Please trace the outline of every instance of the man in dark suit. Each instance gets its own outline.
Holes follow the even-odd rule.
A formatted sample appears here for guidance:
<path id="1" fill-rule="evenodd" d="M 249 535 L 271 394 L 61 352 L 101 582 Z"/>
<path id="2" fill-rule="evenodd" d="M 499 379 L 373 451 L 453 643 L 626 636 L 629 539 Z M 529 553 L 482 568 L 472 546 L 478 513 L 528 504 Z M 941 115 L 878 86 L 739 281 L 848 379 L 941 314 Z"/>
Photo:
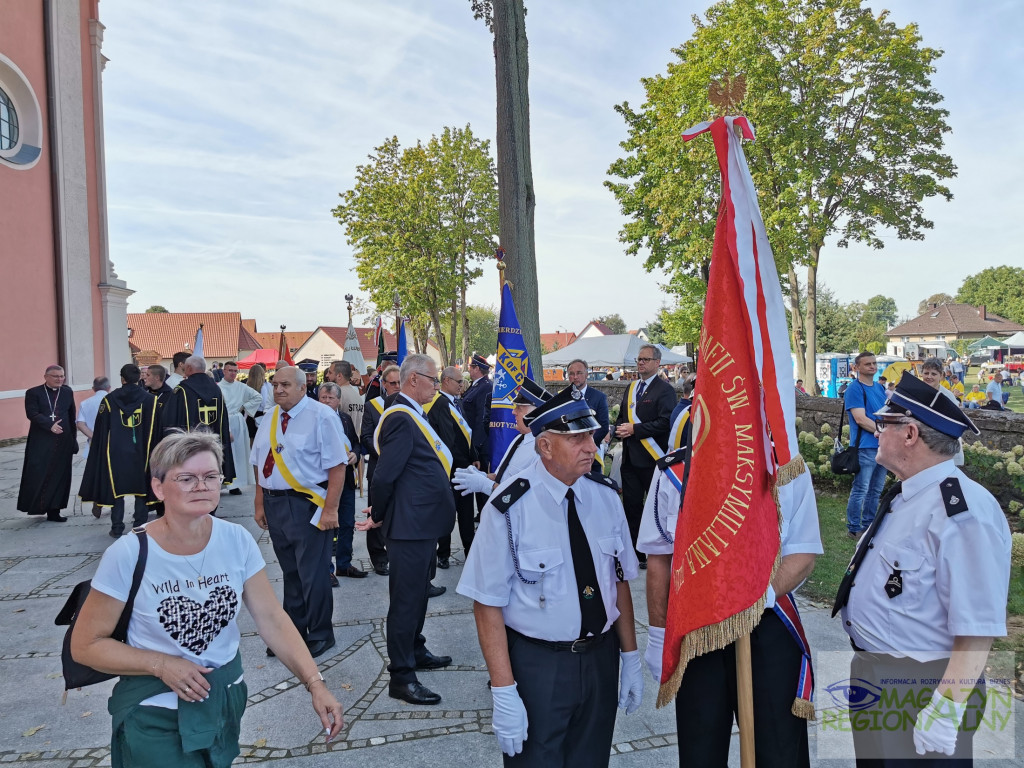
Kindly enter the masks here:
<path id="1" fill-rule="evenodd" d="M 429 406 L 428 417 L 430 423 L 452 453 L 452 472 L 469 467 L 475 459 L 472 443 L 472 432 L 462 413 L 461 395 L 462 377 L 459 367 L 451 366 L 443 370 L 441 376 L 440 391 Z M 474 502 L 472 496 L 464 496 L 459 492 L 453 490 L 460 536 L 464 551 L 467 556 L 474 537 Z M 446 569 L 450 567 L 451 545 L 451 533 L 439 538 L 437 554 L 439 568 Z"/>
<path id="2" fill-rule="evenodd" d="M 490 471 L 490 459 L 489 428 L 492 391 L 492 383 L 489 377 L 490 365 L 482 355 L 474 354 L 469 365 L 471 384 L 462 398 L 463 414 L 473 433 L 473 448 L 475 452 L 478 468 L 486 473 Z M 482 510 L 487 501 L 487 494 L 476 494 L 477 511 Z M 502 458 L 498 456 L 493 458 L 496 463 Z"/>
<path id="3" fill-rule="evenodd" d="M 372 487 L 372 480 L 378 458 L 373 442 L 375 430 L 389 400 L 393 400 L 400 390 L 400 371 L 397 365 L 389 364 L 381 372 L 378 394 L 366 401 L 361 426 L 360 443 L 367 462 L 365 473 L 368 506 L 373 504 Z M 367 550 L 373 569 L 378 575 L 387 576 L 389 572 L 389 563 L 383 534 L 380 528 L 371 528 L 367 533 Z"/>
<path id="4" fill-rule="evenodd" d="M 604 393 L 588 386 L 588 364 L 583 359 L 575 359 L 569 365 L 567 371 L 569 380 L 572 386 L 583 395 L 585 402 L 595 413 L 595 417 L 601 427 L 593 433 L 595 444 L 599 447 L 609 431 L 609 411 L 607 397 Z"/>
<path id="5" fill-rule="evenodd" d="M 454 529 L 455 505 L 450 484 L 452 455 L 428 421 L 422 406 L 433 399 L 438 382 L 436 365 L 428 356 L 414 354 L 406 357 L 400 369 L 401 391 L 382 415 L 374 442 L 379 457 L 371 483 L 373 505 L 365 511 L 373 516 L 356 524 L 361 531 L 381 526 L 385 536 L 390 564 L 389 592 L 390 602 L 387 618 L 387 646 L 390 676 L 389 695 L 412 704 L 434 705 L 440 702 L 441 697 L 421 684 L 416 677 L 416 669 L 437 669 L 451 664 L 451 657 L 434 655 L 428 651 L 422 634 L 428 598 L 428 586 L 435 570 L 437 539 Z"/>
<path id="6" fill-rule="evenodd" d="M 30 424 L 17 505 L 18 510 L 31 515 L 45 515 L 50 522 L 64 522 L 68 519 L 59 513 L 67 506 L 72 480 L 72 458 L 78 451 L 74 393 L 65 383 L 65 373 L 62 367 L 52 364 L 44 371 L 44 384 L 27 390 L 25 394 L 25 411 Z"/>
<path id="7" fill-rule="evenodd" d="M 665 453 L 668 444 L 671 415 L 677 400 L 673 387 L 658 375 L 661 357 L 661 351 L 656 346 L 646 345 L 640 348 L 636 361 L 639 379 L 631 382 L 623 397 L 615 427 L 615 434 L 623 443 L 623 456 L 621 470 L 623 504 L 632 539 L 635 547 L 642 516 L 646 492 L 650 486 L 657 460 Z M 646 568 L 646 555 L 638 552 L 641 568 Z"/>

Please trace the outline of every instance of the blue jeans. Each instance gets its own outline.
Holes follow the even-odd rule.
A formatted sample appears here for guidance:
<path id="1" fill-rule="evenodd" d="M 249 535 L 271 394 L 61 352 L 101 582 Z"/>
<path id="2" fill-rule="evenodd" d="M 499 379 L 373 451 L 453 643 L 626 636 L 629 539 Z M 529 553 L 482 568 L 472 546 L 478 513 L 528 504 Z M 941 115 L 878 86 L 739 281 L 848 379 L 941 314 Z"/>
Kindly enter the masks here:
<path id="1" fill-rule="evenodd" d="M 858 450 L 860 470 L 854 478 L 847 508 L 847 520 L 848 530 L 852 533 L 857 533 L 866 529 L 875 518 L 886 477 L 886 468 L 876 463 L 877 448 L 862 448 Z"/>
<path id="2" fill-rule="evenodd" d="M 353 551 L 353 544 L 355 505 L 355 488 L 346 488 L 342 491 L 339 502 L 339 527 L 335 532 L 334 550 L 336 571 L 346 569 L 350 567 Z"/>

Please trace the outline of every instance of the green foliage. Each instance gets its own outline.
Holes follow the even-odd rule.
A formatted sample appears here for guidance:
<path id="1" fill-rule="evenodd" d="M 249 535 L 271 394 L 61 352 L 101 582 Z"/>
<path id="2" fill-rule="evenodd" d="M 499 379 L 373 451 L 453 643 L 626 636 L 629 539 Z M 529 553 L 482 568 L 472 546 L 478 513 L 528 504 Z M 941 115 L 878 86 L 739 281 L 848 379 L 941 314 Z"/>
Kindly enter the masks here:
<path id="1" fill-rule="evenodd" d="M 658 316 L 665 333 L 665 344 L 669 347 L 685 343 L 696 343 L 699 337 L 707 291 L 707 282 L 699 277 L 680 272 L 671 276 L 667 289 L 668 293 L 674 297 L 674 303 L 671 308 L 663 307 Z"/>
<path id="2" fill-rule="evenodd" d="M 331 211 L 345 229 L 348 242 L 355 248 L 356 268 L 361 288 L 369 293 L 370 301 L 379 308 L 391 308 L 396 292 L 404 315 L 410 316 L 410 327 L 422 347 L 431 325 L 444 359 L 455 359 L 454 346 L 464 306 L 465 289 L 482 274 L 480 262 L 492 254 L 498 231 L 497 180 L 487 141 L 477 139 L 468 125 L 463 129 L 445 128 L 440 137 L 403 149 L 394 136 L 375 149 L 367 164 L 356 167 L 356 186 L 340 195 L 343 202 Z"/>
<path id="3" fill-rule="evenodd" d="M 922 315 L 928 311 L 930 305 L 937 305 L 955 303 L 956 299 L 948 293 L 936 293 L 921 301 L 918 307 L 918 315 Z"/>
<path id="4" fill-rule="evenodd" d="M 898 308 L 896 302 L 893 298 L 880 295 L 876 295 L 867 301 L 865 313 L 865 318 L 873 324 L 885 326 L 886 329 L 895 325 L 898 315 Z"/>
<path id="5" fill-rule="evenodd" d="M 494 306 L 482 306 L 470 305 L 466 307 L 469 326 L 468 348 L 471 354 L 476 351 L 486 357 L 496 352 L 497 346 L 497 340 L 498 312 Z M 456 336 L 456 342 L 454 348 L 457 354 L 461 354 L 462 344 L 462 334 L 460 326 Z"/>
<path id="6" fill-rule="evenodd" d="M 985 305 L 988 312 L 996 314 L 1017 323 L 1024 323 L 1024 268 L 1005 266 L 986 269 L 965 279 L 957 294 L 957 301 L 977 306 Z"/>
<path id="7" fill-rule="evenodd" d="M 614 313 L 598 317 L 595 322 L 602 323 L 607 326 L 613 334 L 622 334 L 627 333 L 627 327 L 625 322 L 618 313 Z"/>
<path id="8" fill-rule="evenodd" d="M 884 11 L 876 16 L 857 0 L 735 0 L 713 4 L 703 19 L 694 16 L 695 34 L 677 49 L 666 73 L 642 79 L 647 101 L 637 110 L 626 102 L 615 107 L 626 123 L 625 155 L 610 165 L 608 186 L 628 221 L 619 233 L 627 254 L 644 254 L 646 269 L 664 268 L 670 276 L 669 293 L 694 301 L 688 283 L 674 283 L 679 274 L 706 281 L 720 194 L 719 171 L 711 139 L 705 137 L 683 144 L 680 132 L 716 115 L 707 95 L 708 84 L 728 74 L 746 76 L 746 96 L 737 111 L 749 117 L 759 135 L 745 150 L 780 275 L 788 282 L 796 281 L 795 265 L 806 265 L 810 300 L 802 310 L 791 294 L 790 303 L 807 356 L 813 362 L 815 332 L 816 276 L 821 249 L 829 237 L 842 247 L 858 241 L 879 249 L 885 245 L 879 230 L 893 230 L 900 239 L 920 239 L 932 223 L 924 216 L 924 201 L 932 196 L 953 197 L 943 181 L 956 173 L 951 158 L 942 152 L 948 114 L 930 80 L 941 51 L 923 46 L 916 24 L 898 28 Z"/>
<path id="9" fill-rule="evenodd" d="M 885 332 L 888 326 L 888 318 L 896 313 L 895 300 L 880 295 L 870 298 L 867 304 L 856 302 L 842 304 L 837 301 L 832 290 L 822 283 L 818 287 L 817 320 L 817 347 L 820 352 L 853 352 L 868 349 L 877 353 L 885 348 Z"/>
<path id="10" fill-rule="evenodd" d="M 145 310 L 145 313 L 170 313 L 167 309 L 161 305 L 153 305 Z"/>

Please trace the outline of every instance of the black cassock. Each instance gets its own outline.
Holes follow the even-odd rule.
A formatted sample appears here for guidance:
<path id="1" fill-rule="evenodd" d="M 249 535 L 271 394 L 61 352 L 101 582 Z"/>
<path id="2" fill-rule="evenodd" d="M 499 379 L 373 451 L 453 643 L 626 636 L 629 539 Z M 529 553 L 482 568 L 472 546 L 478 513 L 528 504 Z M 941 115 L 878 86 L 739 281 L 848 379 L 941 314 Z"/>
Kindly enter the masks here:
<path id="1" fill-rule="evenodd" d="M 35 514 L 42 514 L 67 507 L 71 486 L 71 465 L 73 455 L 78 452 L 75 403 L 72 391 L 66 384 L 57 390 L 41 385 L 27 390 L 25 397 L 26 415 L 30 421 L 17 507 L 19 511 Z M 52 424 L 59 422 L 64 431 L 60 436 L 51 432 Z"/>
<path id="2" fill-rule="evenodd" d="M 203 373 L 190 375 L 175 387 L 164 404 L 160 418 L 160 426 L 164 436 L 173 428 L 189 431 L 208 430 L 219 437 L 223 447 L 223 462 L 222 469 L 225 484 L 231 483 L 235 478 L 234 462 L 231 447 L 231 437 L 222 391 L 212 378 Z"/>
<path id="3" fill-rule="evenodd" d="M 79 494 L 82 500 L 104 506 L 113 506 L 115 499 L 130 496 L 146 497 L 148 506 L 157 503 L 149 482 L 149 455 L 158 438 L 157 397 L 138 385 L 126 385 L 109 393 L 99 407 L 88 457 Z"/>

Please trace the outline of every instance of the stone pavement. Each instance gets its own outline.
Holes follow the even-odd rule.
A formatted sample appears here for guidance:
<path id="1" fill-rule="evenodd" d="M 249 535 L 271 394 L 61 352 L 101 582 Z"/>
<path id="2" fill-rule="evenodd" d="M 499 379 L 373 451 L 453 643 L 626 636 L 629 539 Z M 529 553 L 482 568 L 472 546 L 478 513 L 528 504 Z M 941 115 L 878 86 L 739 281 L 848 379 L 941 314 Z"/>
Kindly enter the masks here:
<path id="1" fill-rule="evenodd" d="M 444 670 L 421 673 L 421 681 L 444 697 L 438 707 L 416 707 L 388 698 L 384 625 L 387 608 L 387 580 L 373 574 L 362 580 L 343 579 L 334 594 L 337 647 L 319 660 L 325 679 L 345 707 L 345 728 L 336 743 L 326 747 L 306 691 L 278 660 L 265 658 L 264 647 L 244 606 L 239 617 L 249 702 L 242 724 L 241 755 L 235 764 L 271 762 L 284 768 L 336 766 L 341 752 L 362 768 L 385 766 L 501 766 L 500 753 L 490 728 L 491 698 L 486 683 L 488 677 L 477 641 L 470 600 L 454 593 L 461 570 L 461 551 L 457 550 L 451 570 L 439 571 L 435 583 L 448 587 L 447 593 L 430 601 L 425 633 L 432 651 L 453 656 L 455 665 Z M 52 621 L 75 583 L 90 577 L 109 541 L 107 516 L 97 521 L 77 503 L 68 523 L 54 524 L 15 511 L 24 446 L 0 447 L 0 618 L 0 765 L 24 765 L 36 768 L 80 768 L 109 765 L 110 719 L 105 705 L 112 682 L 69 693 L 63 707 L 60 650 L 64 630 Z M 618 715 L 610 764 L 616 768 L 677 765 L 674 708 L 654 709 L 655 685 L 648 678 L 643 708 L 633 716 Z M 280 573 L 267 535 L 252 522 L 252 488 L 240 497 L 223 495 L 219 515 L 245 526 L 259 542 L 272 581 L 280 594 Z M 845 635 L 823 606 L 801 605 L 814 652 L 846 649 Z M 646 644 L 646 608 L 642 578 L 632 583 L 640 648 Z M 817 760 L 816 731 L 811 727 L 812 764 L 849 767 L 853 760 Z M 364 536 L 356 534 L 356 563 L 369 570 Z M 730 766 L 739 766 L 737 738 L 734 733 Z M 85 462 L 76 456 L 74 491 Z M 826 706 L 828 697 L 819 684 L 818 707 Z M 1021 764 L 1017 761 L 992 761 L 987 766 Z"/>

